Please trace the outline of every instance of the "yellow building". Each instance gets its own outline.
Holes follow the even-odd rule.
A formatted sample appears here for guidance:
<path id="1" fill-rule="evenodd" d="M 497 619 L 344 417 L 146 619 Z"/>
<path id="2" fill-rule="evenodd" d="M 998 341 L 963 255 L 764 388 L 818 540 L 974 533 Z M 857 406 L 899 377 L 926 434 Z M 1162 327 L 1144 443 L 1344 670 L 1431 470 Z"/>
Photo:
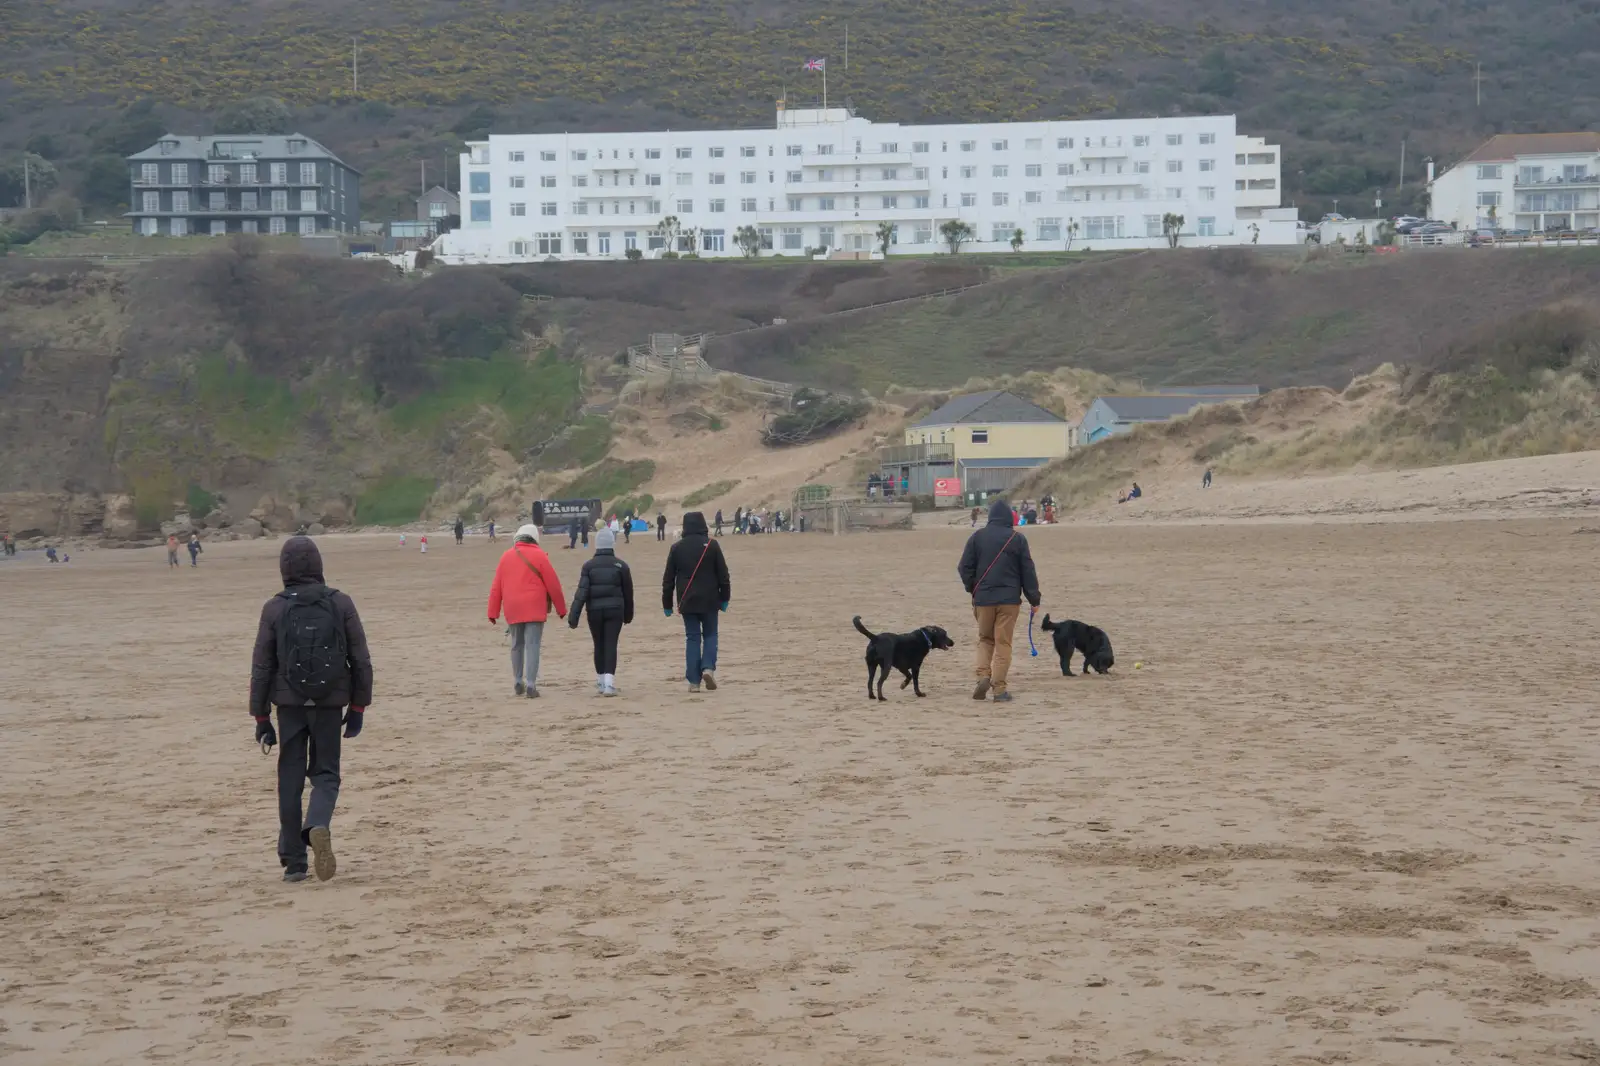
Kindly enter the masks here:
<path id="1" fill-rule="evenodd" d="M 954 459 L 954 473 L 967 493 L 1002 491 L 1009 488 L 1033 468 L 1066 455 L 1073 442 L 1073 428 L 1063 417 L 1007 391 L 987 391 L 954 398 L 907 429 L 905 444 Z M 889 476 L 896 477 L 900 471 L 884 471 Z"/>

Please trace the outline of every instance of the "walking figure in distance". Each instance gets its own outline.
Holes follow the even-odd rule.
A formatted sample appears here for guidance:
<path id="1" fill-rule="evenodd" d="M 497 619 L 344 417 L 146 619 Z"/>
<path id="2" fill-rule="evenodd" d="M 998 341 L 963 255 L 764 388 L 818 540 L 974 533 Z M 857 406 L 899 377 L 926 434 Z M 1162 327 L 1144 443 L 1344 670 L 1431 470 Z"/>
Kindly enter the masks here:
<path id="1" fill-rule="evenodd" d="M 454 525 L 454 530 L 455 542 L 459 545 L 464 544 L 464 537 L 465 529 L 463 520 L 458 516 Z"/>
<path id="2" fill-rule="evenodd" d="M 169 568 L 179 568 L 179 543 L 175 534 L 169 534 L 167 541 L 167 553 Z"/>
<path id="3" fill-rule="evenodd" d="M 284 589 L 264 604 L 253 653 L 249 706 L 255 721 L 255 738 L 266 749 L 279 744 L 277 768 L 280 831 L 277 850 L 285 882 L 305 881 L 307 874 L 307 845 L 311 847 L 317 879 L 328 880 L 336 871 L 330 826 L 341 784 L 340 763 L 341 741 L 359 735 L 372 694 L 373 674 L 364 630 L 354 602 L 347 594 L 326 586 L 320 552 L 311 537 L 295 536 L 283 543 L 279 563 Z M 302 811 L 302 795 L 308 774 L 312 785 L 309 807 Z M 270 715 L 271 704 L 277 706 L 278 728 L 275 732 Z"/>
<path id="4" fill-rule="evenodd" d="M 511 637 L 511 659 L 515 695 L 539 698 L 537 686 L 544 626 L 552 605 L 558 618 L 564 618 L 568 611 L 558 576 L 548 556 L 539 545 L 539 530 L 530 524 L 517 529 L 513 546 L 502 555 L 495 572 L 487 606 L 490 625 L 495 625 L 503 609 Z"/>
<path id="5" fill-rule="evenodd" d="M 1207 489 L 1212 485 L 1213 475 L 1212 469 L 1208 467 L 1204 473 L 1202 481 L 1202 488 Z"/>
<path id="6" fill-rule="evenodd" d="M 656 530 L 658 543 L 666 540 L 665 534 L 667 523 L 667 519 L 663 512 L 658 512 L 656 519 Z"/>
<path id="7" fill-rule="evenodd" d="M 631 570 L 614 552 L 615 536 L 608 528 L 597 533 L 595 554 L 584 563 L 568 615 L 568 625 L 575 630 L 586 607 L 593 644 L 597 694 L 609 697 L 618 695 L 616 680 L 619 640 L 622 627 L 634 619 L 634 592 Z"/>
<path id="8" fill-rule="evenodd" d="M 970 535 L 958 565 L 959 576 L 972 601 L 978 629 L 975 700 L 984 700 L 992 690 L 995 702 L 1011 702 L 1007 679 L 1012 653 L 1013 635 L 1024 596 L 1035 612 L 1042 603 L 1037 577 L 1026 537 L 1014 528 L 1015 515 L 1007 501 L 997 498 L 989 508 L 987 525 Z"/>
<path id="9" fill-rule="evenodd" d="M 191 533 L 187 548 L 191 561 L 191 567 L 197 567 L 197 563 L 198 555 L 204 550 L 198 538 L 197 534 Z"/>
<path id="10" fill-rule="evenodd" d="M 702 686 L 713 691 L 717 689 L 718 611 L 727 612 L 731 598 L 731 578 L 720 544 L 709 536 L 704 515 L 698 511 L 683 515 L 683 537 L 669 549 L 662 584 L 662 601 L 665 615 L 670 618 L 674 611 L 674 596 L 684 624 L 686 645 L 686 679 L 690 692 L 699 692 Z"/>

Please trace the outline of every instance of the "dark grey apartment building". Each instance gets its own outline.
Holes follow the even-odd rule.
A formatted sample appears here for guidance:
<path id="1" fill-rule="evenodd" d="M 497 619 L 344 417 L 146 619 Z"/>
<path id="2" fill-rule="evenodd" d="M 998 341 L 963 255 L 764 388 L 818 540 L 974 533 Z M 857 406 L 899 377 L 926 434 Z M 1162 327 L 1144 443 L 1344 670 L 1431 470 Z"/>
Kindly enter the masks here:
<path id="1" fill-rule="evenodd" d="M 313 235 L 328 232 L 360 232 L 360 174 L 319 143 L 301 134 L 189 136 L 168 135 L 149 148 L 129 156 L 132 210 L 127 213 L 136 234 L 181 236 L 244 233 Z"/>

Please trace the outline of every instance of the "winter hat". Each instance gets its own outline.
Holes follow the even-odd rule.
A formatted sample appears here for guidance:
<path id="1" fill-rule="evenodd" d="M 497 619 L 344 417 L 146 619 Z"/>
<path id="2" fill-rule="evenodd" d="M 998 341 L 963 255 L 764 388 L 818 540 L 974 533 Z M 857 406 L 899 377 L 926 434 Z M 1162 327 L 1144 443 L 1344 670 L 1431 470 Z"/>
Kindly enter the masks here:
<path id="1" fill-rule="evenodd" d="M 539 530 L 537 526 L 532 524 L 525 524 L 518 528 L 514 537 L 515 541 L 532 543 L 536 545 L 539 543 Z"/>
<path id="2" fill-rule="evenodd" d="M 603 528 L 596 534 L 596 546 L 597 550 L 605 550 L 614 549 L 615 543 L 615 535 L 609 528 Z"/>

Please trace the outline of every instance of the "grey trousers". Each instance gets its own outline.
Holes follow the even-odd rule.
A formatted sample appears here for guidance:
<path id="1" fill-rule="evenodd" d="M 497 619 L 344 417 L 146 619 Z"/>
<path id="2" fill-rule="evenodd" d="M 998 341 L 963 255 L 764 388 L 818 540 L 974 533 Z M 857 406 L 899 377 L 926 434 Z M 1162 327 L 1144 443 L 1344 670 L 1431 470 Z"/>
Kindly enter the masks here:
<path id="1" fill-rule="evenodd" d="M 511 635 L 511 663 L 514 680 L 524 683 L 527 687 L 536 687 L 539 669 L 544 622 L 508 623 L 508 629 Z"/>
<path id="2" fill-rule="evenodd" d="M 280 825 L 278 852 L 282 866 L 306 868 L 307 863 L 307 832 L 314 827 L 330 826 L 340 787 L 340 767 L 342 708 L 300 708 L 279 706 L 278 711 L 279 753 L 278 758 L 278 790 Z M 303 791 L 308 775 L 312 783 L 309 807 L 302 814 Z"/>

